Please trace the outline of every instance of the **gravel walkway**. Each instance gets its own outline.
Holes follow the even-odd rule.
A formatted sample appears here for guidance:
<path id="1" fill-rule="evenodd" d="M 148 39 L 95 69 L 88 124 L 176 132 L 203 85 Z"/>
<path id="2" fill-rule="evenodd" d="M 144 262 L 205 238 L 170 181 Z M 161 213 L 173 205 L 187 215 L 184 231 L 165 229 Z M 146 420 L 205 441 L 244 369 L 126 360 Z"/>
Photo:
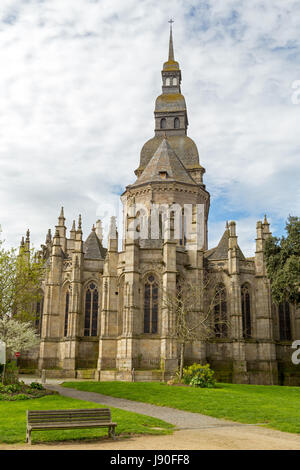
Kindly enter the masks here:
<path id="1" fill-rule="evenodd" d="M 222 420 L 197 413 L 188 412 L 172 408 L 159 406 L 130 400 L 103 395 L 98 393 L 82 391 L 63 387 L 59 385 L 53 385 L 47 384 L 46 387 L 51 390 L 55 390 L 64 396 L 101 404 L 158 418 L 174 425 L 179 429 L 196 429 L 239 426 L 254 426 L 245 424 Z"/>

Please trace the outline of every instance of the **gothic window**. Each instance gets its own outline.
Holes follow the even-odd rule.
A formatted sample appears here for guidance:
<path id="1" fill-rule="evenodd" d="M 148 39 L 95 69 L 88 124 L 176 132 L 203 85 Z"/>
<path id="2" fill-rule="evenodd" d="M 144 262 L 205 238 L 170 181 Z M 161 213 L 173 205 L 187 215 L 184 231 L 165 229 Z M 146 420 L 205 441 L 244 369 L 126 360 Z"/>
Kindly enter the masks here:
<path id="1" fill-rule="evenodd" d="M 216 289 L 215 295 L 214 316 L 215 326 L 214 324 L 215 333 L 216 337 L 223 338 L 227 337 L 228 333 L 227 328 L 227 310 L 226 293 L 226 289 L 223 284 L 219 284 Z"/>
<path id="2" fill-rule="evenodd" d="M 41 296 L 37 302 L 36 304 L 35 319 L 35 326 L 38 334 L 40 335 L 41 333 L 42 325 L 43 313 L 44 297 L 42 293 Z"/>
<path id="3" fill-rule="evenodd" d="M 65 309 L 64 326 L 64 336 L 65 338 L 68 334 L 68 325 L 69 317 L 70 299 L 70 287 L 69 287 L 66 292 L 65 299 Z"/>
<path id="4" fill-rule="evenodd" d="M 164 118 L 162 118 L 160 122 L 160 125 L 161 129 L 165 129 L 166 127 L 166 119 Z"/>
<path id="5" fill-rule="evenodd" d="M 147 277 L 144 288 L 144 333 L 157 333 L 158 329 L 158 284 L 154 276 L 152 274 Z"/>
<path id="6" fill-rule="evenodd" d="M 85 309 L 84 332 L 84 336 L 97 336 L 98 312 L 98 289 L 94 283 L 90 283 L 86 291 L 85 298 Z"/>
<path id="7" fill-rule="evenodd" d="M 177 116 L 174 120 L 174 128 L 176 129 L 180 128 L 180 121 L 178 117 Z"/>
<path id="8" fill-rule="evenodd" d="M 187 238 L 186 240 L 187 226 L 186 228 L 187 223 L 186 218 L 184 213 L 184 209 L 182 209 L 181 218 L 180 216 L 179 225 L 179 230 L 180 234 L 179 243 L 180 245 L 185 246 L 186 244 Z"/>
<path id="9" fill-rule="evenodd" d="M 177 85 L 177 78 L 173 78 L 173 84 L 172 82 L 173 86 L 175 86 Z"/>
<path id="10" fill-rule="evenodd" d="M 279 330 L 280 340 L 283 341 L 288 341 L 292 339 L 291 334 L 290 312 L 289 302 L 284 302 L 279 304 L 278 308 L 279 320 Z"/>
<path id="11" fill-rule="evenodd" d="M 242 321 L 243 337 L 246 338 L 250 338 L 251 336 L 251 302 L 250 291 L 249 286 L 246 284 L 242 286 L 241 292 L 242 314 Z"/>
<path id="12" fill-rule="evenodd" d="M 170 86 L 170 78 L 166 78 L 166 86 Z"/>

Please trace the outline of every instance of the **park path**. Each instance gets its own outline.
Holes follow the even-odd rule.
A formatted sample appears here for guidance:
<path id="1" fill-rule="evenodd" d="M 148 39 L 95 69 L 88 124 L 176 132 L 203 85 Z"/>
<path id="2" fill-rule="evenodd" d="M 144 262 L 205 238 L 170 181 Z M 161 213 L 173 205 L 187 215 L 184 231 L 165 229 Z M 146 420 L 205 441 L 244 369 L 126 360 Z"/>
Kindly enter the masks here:
<path id="1" fill-rule="evenodd" d="M 77 442 L 55 443 L 47 445 L 41 444 L 31 446 L 32 449 L 66 450 L 81 449 L 137 450 L 147 449 L 156 450 L 273 450 L 300 450 L 300 435 L 282 432 L 255 425 L 244 424 L 215 418 L 195 413 L 133 401 L 125 399 L 112 397 L 96 393 L 77 390 L 63 387 L 57 384 L 46 384 L 47 388 L 54 390 L 65 396 L 110 406 L 158 418 L 175 425 L 179 429 L 171 435 L 146 436 L 133 436 L 129 439 L 120 437 L 114 442 L 108 439 L 97 442 Z M 25 449 L 26 445 L 15 447 Z"/>
<path id="2" fill-rule="evenodd" d="M 246 426 L 243 424 L 219 419 L 196 413 L 189 412 L 172 408 L 160 406 L 119 398 L 103 395 L 98 393 L 76 390 L 77 389 L 66 388 L 59 385 L 53 385 L 47 384 L 46 388 L 59 392 L 61 395 L 74 398 L 97 403 L 138 413 L 157 418 L 174 425 L 180 429 L 196 429 L 216 427 L 239 426 Z"/>
<path id="3" fill-rule="evenodd" d="M 255 425 L 242 424 L 190 412 L 112 397 L 96 393 L 81 391 L 59 386 L 60 381 L 53 379 L 47 383 L 46 387 L 56 391 L 65 396 L 97 403 L 143 414 L 161 419 L 176 426 L 178 430 L 170 435 L 134 435 L 130 437 L 120 436 L 114 441 L 105 437 L 98 440 L 86 441 L 72 441 L 41 443 L 36 442 L 31 446 L 25 443 L 15 444 L 0 444 L 0 450 L 109 450 L 227 450 L 300 450 L 300 435 L 287 433 Z M 30 377 L 26 381 L 32 381 Z"/>

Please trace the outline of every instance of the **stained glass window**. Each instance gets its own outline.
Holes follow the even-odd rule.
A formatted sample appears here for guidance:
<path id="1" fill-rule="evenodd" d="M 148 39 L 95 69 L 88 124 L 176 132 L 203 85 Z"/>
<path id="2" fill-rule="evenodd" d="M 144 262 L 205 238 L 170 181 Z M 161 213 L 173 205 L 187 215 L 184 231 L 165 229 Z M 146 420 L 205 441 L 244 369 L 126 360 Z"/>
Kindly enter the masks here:
<path id="1" fill-rule="evenodd" d="M 216 337 L 222 338 L 227 337 L 228 333 L 227 324 L 227 312 L 226 291 L 225 287 L 222 283 L 216 288 L 215 299 L 214 311 L 215 317 L 215 333 Z"/>
<path id="2" fill-rule="evenodd" d="M 98 305 L 99 297 L 97 288 L 95 284 L 91 283 L 88 287 L 85 297 L 85 309 L 84 332 L 84 336 L 97 336 L 98 320 Z"/>
<path id="3" fill-rule="evenodd" d="M 241 291 L 242 314 L 242 319 L 243 337 L 246 338 L 250 338 L 251 336 L 251 305 L 250 290 L 248 285 L 243 285 Z"/>
<path id="4" fill-rule="evenodd" d="M 36 306 L 35 325 L 38 334 L 41 334 L 42 325 L 43 313 L 43 311 L 44 297 L 42 294 L 41 297 L 37 303 Z"/>
<path id="5" fill-rule="evenodd" d="M 70 296 L 70 290 L 69 287 L 66 293 L 65 300 L 65 311 L 64 328 L 64 336 L 66 337 L 68 334 L 68 326 L 69 314 Z"/>
<path id="6" fill-rule="evenodd" d="M 144 289 L 144 333 L 151 333 L 155 334 L 158 330 L 158 284 L 155 279 L 154 275 L 149 275 L 146 281 Z"/>

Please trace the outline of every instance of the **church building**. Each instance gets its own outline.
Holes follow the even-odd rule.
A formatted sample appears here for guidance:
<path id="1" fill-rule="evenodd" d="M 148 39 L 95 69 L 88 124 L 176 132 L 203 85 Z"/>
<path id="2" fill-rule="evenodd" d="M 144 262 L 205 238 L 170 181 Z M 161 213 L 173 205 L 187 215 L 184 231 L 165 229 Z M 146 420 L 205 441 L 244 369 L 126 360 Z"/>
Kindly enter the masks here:
<path id="1" fill-rule="evenodd" d="M 264 242 L 271 234 L 267 218 L 256 223 L 256 250 L 253 257 L 246 258 L 239 246 L 235 222 L 224 223 L 224 233 L 216 247 L 208 249 L 207 228 L 210 204 L 210 195 L 204 183 L 205 170 L 200 163 L 196 143 L 187 135 L 188 117 L 185 99 L 181 92 L 181 70 L 174 56 L 172 32 L 171 27 L 168 58 L 162 69 L 162 93 L 156 98 L 154 114 L 155 127 L 154 136 L 143 145 L 134 183 L 126 187 L 121 197 L 123 208 L 122 246 L 119 246 L 118 231 L 115 218 L 111 219 L 107 247 L 103 245 L 101 221 L 97 220 L 87 238 L 83 237 L 81 215 L 67 235 L 63 207 L 52 237 L 50 229 L 40 252 L 46 262 L 47 270 L 41 287 L 43 296 L 37 306 L 37 328 L 41 336 L 40 349 L 24 354 L 20 365 L 24 369 L 46 370 L 46 376 L 86 378 L 101 380 L 168 380 L 178 370 L 179 346 L 171 331 L 172 315 L 164 306 L 163 297 L 165 292 L 176 295 L 176 286 L 179 279 L 196 286 L 204 282 L 205 272 L 219 277 L 214 312 L 216 318 L 225 318 L 227 322 L 225 327 L 215 326 L 215 334 L 208 339 L 191 341 L 185 348 L 185 364 L 209 362 L 218 380 L 239 383 L 300 385 L 299 369 L 291 363 L 292 341 L 300 337 L 300 310 L 287 303 L 276 305 L 272 302 L 264 258 Z M 160 208 L 183 207 L 190 207 L 190 233 L 186 236 L 184 215 L 181 223 L 179 233 L 175 236 L 172 212 L 168 220 L 160 216 Z M 156 233 L 151 224 L 153 208 L 157 208 L 158 221 Z M 29 245 L 29 234 L 25 242 Z"/>

